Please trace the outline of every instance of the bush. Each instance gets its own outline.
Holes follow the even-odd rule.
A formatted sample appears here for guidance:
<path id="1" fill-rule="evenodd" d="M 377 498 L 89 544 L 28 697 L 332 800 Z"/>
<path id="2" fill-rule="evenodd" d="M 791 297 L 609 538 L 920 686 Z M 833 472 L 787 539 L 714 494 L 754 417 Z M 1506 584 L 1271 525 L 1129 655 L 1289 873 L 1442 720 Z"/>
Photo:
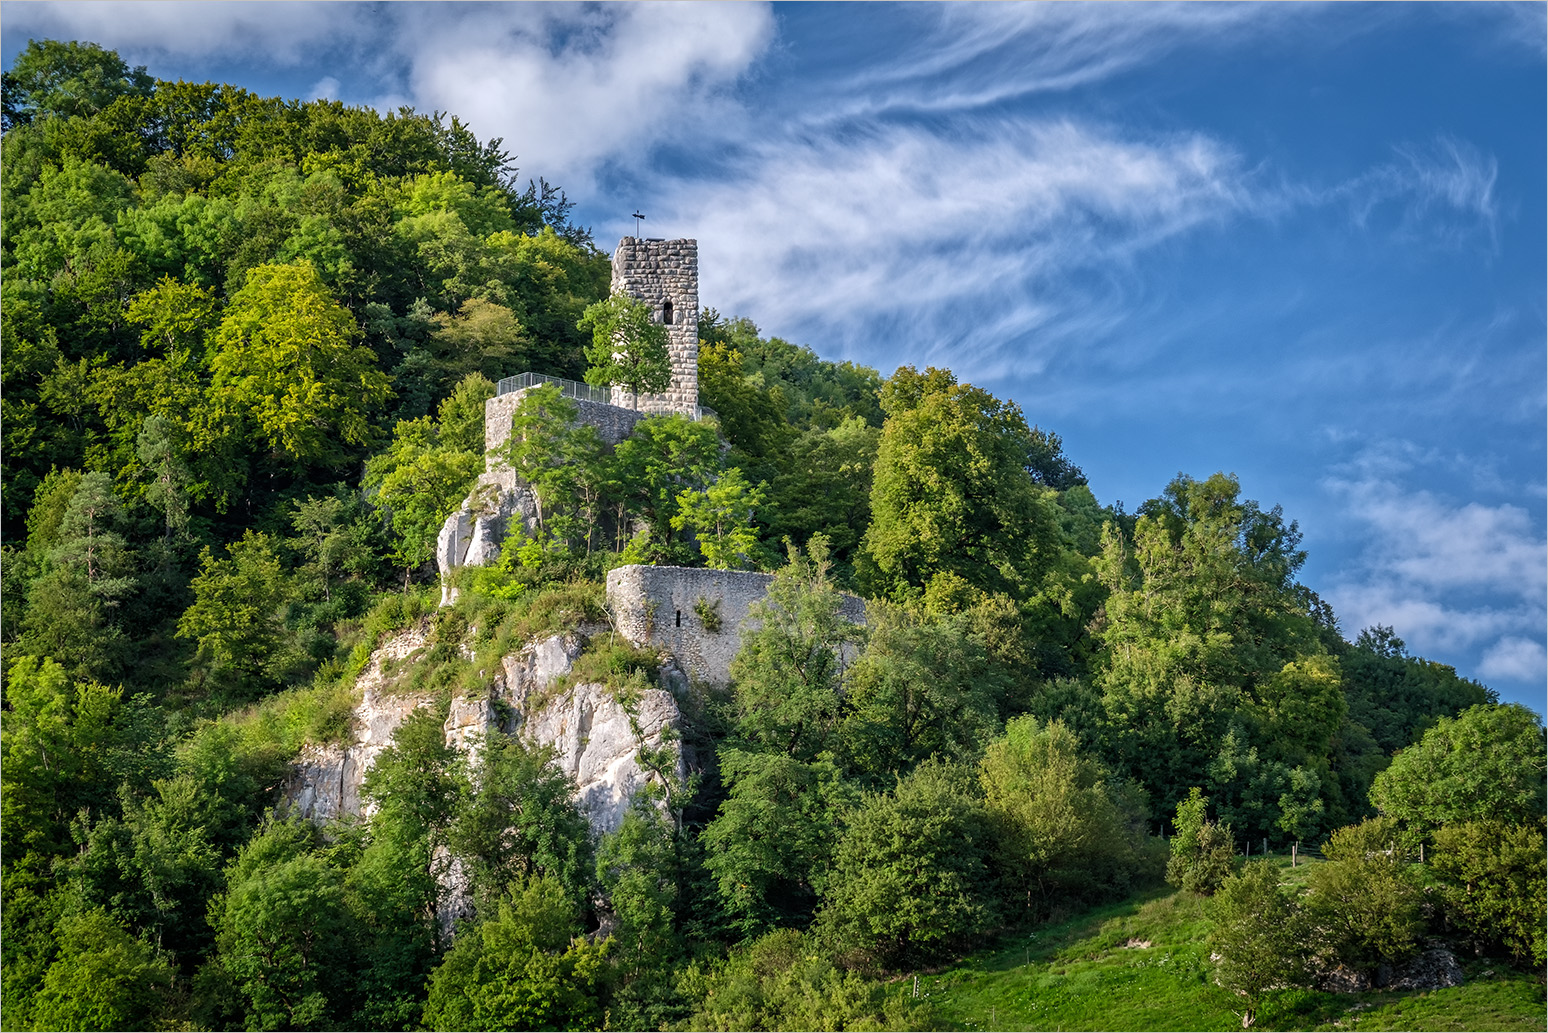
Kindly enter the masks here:
<path id="1" fill-rule="evenodd" d="M 993 840 L 990 815 L 975 790 L 970 771 L 932 758 L 901 781 L 892 793 L 869 795 L 849 817 L 849 826 L 840 842 L 819 922 L 834 935 L 838 944 L 884 964 L 935 958 L 986 929 L 995 916 L 992 901 L 996 895 L 989 863 Z"/>
<path id="2" fill-rule="evenodd" d="M 1548 903 L 1545 899 L 1545 845 L 1545 825 L 1542 819 L 1535 825 L 1511 825 L 1500 822 L 1471 822 L 1444 827 L 1435 835 L 1435 851 L 1430 863 L 1443 888 L 1447 916 L 1454 925 L 1472 934 L 1484 948 L 1502 947 L 1518 961 L 1541 970 L 1545 962 L 1544 916 Z"/>
<path id="3" fill-rule="evenodd" d="M 836 966 L 824 951 L 800 932 L 786 929 L 768 933 L 708 971 L 695 964 L 683 971 L 678 979 L 679 992 L 696 1006 L 685 1028 L 713 1030 L 794 1029 L 907 1030 L 942 1028 L 926 1002 L 909 997 L 899 984 L 889 988 L 874 984 Z"/>
<path id="4" fill-rule="evenodd" d="M 504 1030 L 597 1028 L 602 1017 L 597 993 L 611 939 L 593 945 L 580 938 L 578 914 L 559 880 L 540 876 L 515 887 L 496 915 L 473 928 L 464 930 L 431 977 L 423 1024 L 434 1030 Z"/>
<path id="5" fill-rule="evenodd" d="M 1209 947 L 1219 958 L 1217 973 L 1220 985 L 1246 998 L 1249 1007 L 1243 1017 L 1243 1027 L 1253 1024 L 1255 1012 L 1267 993 L 1296 984 L 1304 978 L 1305 969 L 1301 955 L 1298 931 L 1299 907 L 1294 895 L 1280 889 L 1278 868 L 1266 859 L 1247 863 L 1241 872 L 1224 878 L 1209 910 L 1214 923 L 1208 938 Z"/>
<path id="6" fill-rule="evenodd" d="M 1101 763 L 1081 749 L 1076 735 L 1059 720 L 1044 725 L 1032 716 L 1011 720 L 1003 737 L 990 745 L 980 766 L 980 779 L 998 828 L 1007 887 L 1031 908 L 1035 889 L 1046 908 L 1050 891 L 1078 896 L 1095 896 L 1106 890 L 1126 889 L 1154 869 L 1148 847 L 1141 793 L 1115 782 Z"/>
<path id="7" fill-rule="evenodd" d="M 1209 822 L 1206 818 L 1207 799 L 1196 786 L 1186 800 L 1179 802 L 1174 823 L 1175 832 L 1166 869 L 1166 882 L 1188 891 L 1210 896 L 1238 869 L 1240 862 L 1234 852 L 1234 843 L 1230 826 Z"/>
<path id="8" fill-rule="evenodd" d="M 1404 959 L 1413 953 L 1423 922 L 1420 911 L 1421 894 L 1406 862 L 1395 822 L 1378 818 L 1335 831 L 1324 849 L 1329 862 L 1312 869 L 1308 877 L 1309 894 L 1306 901 L 1310 937 L 1323 962 L 1336 961 L 1361 970 Z"/>

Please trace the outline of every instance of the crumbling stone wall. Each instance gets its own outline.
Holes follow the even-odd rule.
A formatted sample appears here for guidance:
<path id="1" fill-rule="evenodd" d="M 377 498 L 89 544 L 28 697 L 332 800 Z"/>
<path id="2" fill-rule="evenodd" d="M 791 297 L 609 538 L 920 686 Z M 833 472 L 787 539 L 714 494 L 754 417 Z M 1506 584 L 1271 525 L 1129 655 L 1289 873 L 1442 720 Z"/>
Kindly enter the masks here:
<path id="1" fill-rule="evenodd" d="M 743 629 L 747 626 L 751 606 L 765 597 L 774 576 L 755 572 L 660 566 L 630 565 L 616 568 L 607 574 L 607 600 L 618 632 L 637 645 L 651 644 L 670 652 L 683 670 L 696 680 L 726 685 L 732 660 L 740 649 Z M 864 624 L 866 604 L 857 597 L 845 595 L 841 613 L 852 623 Z M 707 625 L 701 610 L 711 614 L 715 628 Z"/>
<path id="2" fill-rule="evenodd" d="M 698 341 L 698 268 L 697 241 L 693 239 L 660 240 L 625 237 L 619 243 L 612 260 L 612 289 L 646 302 L 653 307 L 655 321 L 665 323 L 672 369 L 672 382 L 665 393 L 640 395 L 638 408 L 648 412 L 675 412 L 693 416 L 698 404 L 697 377 Z M 617 386 L 613 387 L 613 405 L 635 409 L 633 394 Z"/>

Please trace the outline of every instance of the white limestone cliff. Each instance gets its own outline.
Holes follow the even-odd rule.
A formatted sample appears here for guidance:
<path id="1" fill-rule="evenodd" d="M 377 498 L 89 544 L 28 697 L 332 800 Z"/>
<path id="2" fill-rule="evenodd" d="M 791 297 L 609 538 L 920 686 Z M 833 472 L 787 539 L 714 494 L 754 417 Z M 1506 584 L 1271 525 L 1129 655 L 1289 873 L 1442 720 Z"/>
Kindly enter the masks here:
<path id="1" fill-rule="evenodd" d="M 554 747 L 557 764 L 577 785 L 576 802 L 598 836 L 619 826 L 634 794 L 653 776 L 638 762 L 641 747 L 653 750 L 676 739 L 681 717 L 673 693 L 661 688 L 644 689 L 626 707 L 610 687 L 582 682 L 553 693 L 554 685 L 570 672 L 581 651 L 582 637 L 574 633 L 548 636 L 505 658 L 483 691 L 453 699 L 442 728 L 448 745 L 466 751 L 491 730 L 519 735 L 530 743 Z M 399 692 L 388 670 L 414 663 L 414 654 L 428 646 L 428 625 L 396 635 L 375 651 L 359 678 L 361 700 L 354 711 L 348 743 L 306 748 L 294 765 L 282 797 L 289 810 L 316 821 L 370 814 L 370 806 L 359 794 L 364 779 L 401 724 L 414 711 L 437 702 L 432 694 Z M 664 672 L 666 678 L 686 682 L 670 663 Z M 680 753 L 676 775 L 680 783 L 687 775 Z"/>

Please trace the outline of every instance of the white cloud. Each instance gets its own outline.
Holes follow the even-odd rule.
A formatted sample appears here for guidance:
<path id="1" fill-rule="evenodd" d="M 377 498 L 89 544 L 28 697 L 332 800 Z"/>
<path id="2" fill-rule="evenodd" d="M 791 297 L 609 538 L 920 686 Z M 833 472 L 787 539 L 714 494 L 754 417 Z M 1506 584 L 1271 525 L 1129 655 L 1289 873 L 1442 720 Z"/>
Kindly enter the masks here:
<path id="1" fill-rule="evenodd" d="M 1347 513 L 1369 534 L 1361 557 L 1326 594 L 1349 630 L 1379 624 L 1393 626 L 1418 654 L 1480 653 L 1478 673 L 1485 677 L 1523 679 L 1541 676 L 1548 611 L 1548 545 L 1542 527 L 1521 507 L 1509 504 L 1457 503 L 1424 490 L 1409 490 L 1398 482 L 1415 450 L 1390 447 L 1373 449 L 1354 463 L 1355 478 L 1330 478 L 1324 485 L 1343 500 Z"/>
<path id="2" fill-rule="evenodd" d="M 7 31 L 48 37 L 90 39 L 138 63 L 174 59 L 200 67 L 237 59 L 289 66 L 331 55 L 342 63 L 313 89 L 388 110 L 406 102 L 421 110 L 449 110 L 485 138 L 504 137 L 525 168 L 582 192 L 601 163 L 627 160 L 642 164 L 646 150 L 699 131 L 717 109 L 720 92 L 745 72 L 773 39 L 774 21 L 767 4 L 671 3 L 590 4 L 229 2 L 84 2 L 72 3 L 6 3 Z"/>
<path id="3" fill-rule="evenodd" d="M 485 137 L 501 136 L 518 152 L 523 166 L 580 190 L 601 163 L 612 161 L 643 163 L 648 148 L 686 138 L 715 106 L 720 91 L 742 74 L 771 41 L 773 22 L 767 6 L 755 4 L 640 4 L 595 7 L 549 4 L 406 5 L 390 9 L 399 20 L 393 43 L 404 66 L 407 91 L 419 108 L 451 110 Z"/>
<path id="4" fill-rule="evenodd" d="M 1051 341 L 1073 330 L 1066 323 L 1105 319 L 1104 304 L 1072 305 L 1071 276 L 1124 267 L 1137 251 L 1241 208 L 1250 194 L 1236 155 L 1216 142 L 1194 133 L 1138 141 L 1073 121 L 980 121 L 949 133 L 914 126 L 878 126 L 844 136 L 792 132 L 748 147 L 731 172 L 709 182 L 685 177 L 662 185 L 663 223 L 705 242 L 703 296 L 731 311 L 779 320 L 781 330 L 821 324 L 827 340 L 890 320 L 900 331 L 887 345 L 900 357 L 929 361 L 920 349 L 951 347 L 964 374 L 1036 368 L 1041 352 L 1026 339 L 1038 333 Z M 1109 284 L 1093 283 L 1091 294 L 1108 290 Z"/>
<path id="5" fill-rule="evenodd" d="M 1515 636 L 1508 636 L 1501 639 L 1484 652 L 1480 662 L 1479 672 L 1482 677 L 1541 682 L 1548 673 L 1548 652 L 1542 642 Z"/>
<path id="6" fill-rule="evenodd" d="M 208 3 L 155 0 L 127 3 L 110 0 L 74 0 L 70 2 L 6 3 L 7 30 L 37 37 L 91 41 L 119 51 L 126 60 L 142 63 L 155 58 L 169 57 L 202 59 L 260 57 L 284 65 L 295 65 L 321 46 L 339 44 L 370 32 L 370 5 L 279 0 Z"/>
<path id="7" fill-rule="evenodd" d="M 1289 22 L 1304 21 L 1315 5 L 1227 3 L 1209 4 L 1026 4 L 927 4 L 902 11 L 917 20 L 916 40 L 887 65 L 866 70 L 845 83 L 855 106 L 938 111 L 977 107 L 1028 94 L 1066 90 L 1104 79 L 1190 44 L 1217 45 L 1282 32 Z"/>

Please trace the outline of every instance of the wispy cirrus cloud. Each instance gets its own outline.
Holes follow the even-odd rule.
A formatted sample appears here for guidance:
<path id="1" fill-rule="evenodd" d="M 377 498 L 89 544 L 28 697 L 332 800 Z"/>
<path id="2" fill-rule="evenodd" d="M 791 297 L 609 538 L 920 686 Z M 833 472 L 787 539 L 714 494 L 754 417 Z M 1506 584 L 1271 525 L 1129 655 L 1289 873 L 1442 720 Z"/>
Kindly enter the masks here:
<path id="1" fill-rule="evenodd" d="M 736 313 L 778 312 L 783 327 L 825 327 L 825 339 L 865 336 L 877 320 L 897 320 L 901 333 L 887 345 L 917 358 L 920 346 L 951 349 L 966 366 L 1023 371 L 1041 361 L 1027 334 L 1058 335 L 1060 322 L 1072 319 L 1067 288 L 1085 276 L 1090 297 L 1109 291 L 1105 268 L 1122 267 L 1138 250 L 1235 211 L 1251 200 L 1247 177 L 1232 150 L 1196 133 L 1142 140 L 1073 121 L 986 120 L 949 133 L 908 126 L 873 126 L 840 138 L 792 133 L 748 149 L 733 169 L 709 182 L 686 176 L 670 181 L 662 197 L 663 223 L 700 237 L 714 260 L 705 262 L 705 294 Z"/>
<path id="2" fill-rule="evenodd" d="M 1081 4 L 925 4 L 903 9 L 913 28 L 908 40 L 887 62 L 872 63 L 838 83 L 849 99 L 840 109 L 943 111 L 975 109 L 1031 94 L 1062 92 L 1103 80 L 1188 46 L 1219 47 L 1277 34 L 1293 23 L 1306 22 L 1315 5 L 1231 3 Z"/>

